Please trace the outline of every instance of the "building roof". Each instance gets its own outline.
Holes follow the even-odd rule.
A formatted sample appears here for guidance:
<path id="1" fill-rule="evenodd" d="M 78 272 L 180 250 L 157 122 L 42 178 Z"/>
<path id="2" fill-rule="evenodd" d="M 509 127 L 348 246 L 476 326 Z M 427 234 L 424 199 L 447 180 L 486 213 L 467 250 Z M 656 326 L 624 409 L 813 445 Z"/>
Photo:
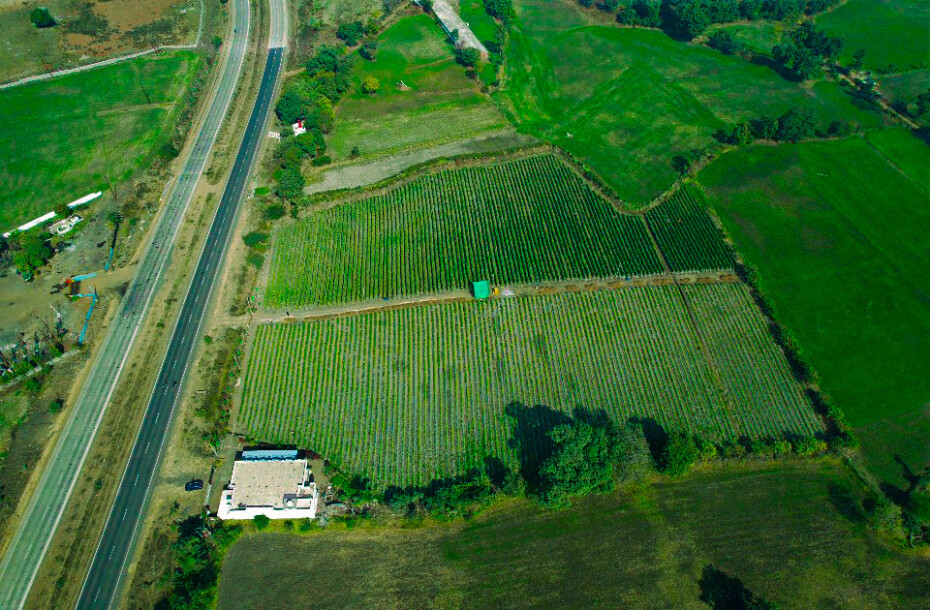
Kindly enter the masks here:
<path id="1" fill-rule="evenodd" d="M 298 450 L 275 450 L 277 449 L 265 450 L 260 449 L 258 450 L 244 450 L 241 454 L 241 459 L 250 461 L 261 460 L 294 460 L 298 458 Z"/>
<path id="2" fill-rule="evenodd" d="M 270 506 L 284 509 L 286 500 L 304 496 L 311 492 L 305 488 L 309 474 L 307 460 L 253 461 L 235 461 L 231 478 L 232 490 L 232 506 Z"/>

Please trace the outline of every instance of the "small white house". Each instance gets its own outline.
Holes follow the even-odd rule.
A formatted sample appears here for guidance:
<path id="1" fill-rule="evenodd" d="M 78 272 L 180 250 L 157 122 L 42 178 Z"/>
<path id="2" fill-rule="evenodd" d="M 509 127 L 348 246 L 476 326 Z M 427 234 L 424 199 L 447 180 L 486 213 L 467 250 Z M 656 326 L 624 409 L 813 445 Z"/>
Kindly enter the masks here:
<path id="1" fill-rule="evenodd" d="M 293 133 L 295 137 L 307 132 L 307 129 L 305 127 L 303 118 L 292 124 Z"/>
<path id="2" fill-rule="evenodd" d="M 242 452 L 241 459 L 234 462 L 231 480 L 222 493 L 218 513 L 219 519 L 251 519 L 258 515 L 264 515 L 271 519 L 292 519 L 315 518 L 317 509 L 318 497 L 316 486 L 312 479 L 308 461 L 297 457 L 297 451 L 256 450 Z"/>

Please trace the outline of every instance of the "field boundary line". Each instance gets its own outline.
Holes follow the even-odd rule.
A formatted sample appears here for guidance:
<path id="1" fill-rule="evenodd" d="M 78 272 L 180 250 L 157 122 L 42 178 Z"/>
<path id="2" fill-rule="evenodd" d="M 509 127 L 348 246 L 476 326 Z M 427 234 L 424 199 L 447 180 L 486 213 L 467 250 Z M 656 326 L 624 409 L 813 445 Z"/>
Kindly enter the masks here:
<path id="1" fill-rule="evenodd" d="M 922 184 L 917 181 L 899 166 L 888 156 L 865 136 L 861 136 L 861 138 L 868 147 L 872 150 L 884 161 L 897 172 L 919 189 L 926 194 L 930 195 L 930 191 Z"/>
<path id="2" fill-rule="evenodd" d="M 698 323 L 697 317 L 681 284 L 671 268 L 658 242 L 647 215 L 643 215 L 642 219 L 648 234 L 661 263 L 670 277 L 679 295 L 695 334 L 700 344 L 701 350 L 713 377 L 714 384 L 717 388 L 724 403 L 731 413 L 736 411 L 736 407 L 724 383 L 722 374 L 710 351 L 707 340 Z"/>
<path id="3" fill-rule="evenodd" d="M 726 284 L 739 282 L 738 276 L 731 270 L 714 270 L 710 271 L 634 276 L 628 279 L 622 276 L 517 284 L 503 284 L 496 287 L 504 291 L 511 290 L 513 294 L 495 296 L 490 299 L 498 301 L 513 298 L 551 295 L 576 292 L 609 291 L 633 288 L 667 286 L 676 283 L 676 279 L 684 285 Z M 400 298 L 388 301 L 358 301 L 323 307 L 307 307 L 291 310 L 263 309 L 252 316 L 252 325 L 282 324 L 293 324 L 397 310 L 473 301 L 474 299 L 467 290 L 461 289 Z"/>

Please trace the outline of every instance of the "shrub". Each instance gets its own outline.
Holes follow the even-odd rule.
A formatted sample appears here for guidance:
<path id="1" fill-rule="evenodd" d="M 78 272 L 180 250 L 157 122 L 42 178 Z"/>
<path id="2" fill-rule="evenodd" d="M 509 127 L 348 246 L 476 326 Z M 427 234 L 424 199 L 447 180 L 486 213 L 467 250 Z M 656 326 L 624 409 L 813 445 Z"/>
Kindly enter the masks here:
<path id="1" fill-rule="evenodd" d="M 663 454 L 662 471 L 672 476 L 679 476 L 685 474 L 701 456 L 700 450 L 694 437 L 684 433 L 672 433 L 668 439 Z"/>
<path id="2" fill-rule="evenodd" d="M 325 165 L 331 163 L 331 157 L 324 155 L 319 157 L 312 160 L 311 163 L 312 166 L 317 167 Z"/>
<path id="3" fill-rule="evenodd" d="M 374 94 L 379 90 L 380 86 L 380 82 L 375 77 L 371 76 L 366 76 L 363 81 L 361 88 L 362 92 L 366 94 Z"/>
<path id="4" fill-rule="evenodd" d="M 614 444 L 608 429 L 604 427 L 595 427 L 585 422 L 576 421 L 570 424 L 563 424 L 552 429 L 549 434 L 555 448 L 552 454 L 541 466 L 540 473 L 543 484 L 543 500 L 551 506 L 562 507 L 570 504 L 570 497 L 580 495 L 608 491 L 613 488 L 613 465 L 615 461 L 615 451 Z"/>
<path id="5" fill-rule="evenodd" d="M 242 237 L 245 244 L 250 248 L 257 248 L 264 245 L 268 240 L 268 234 L 260 232 L 252 231 Z"/>
<path id="6" fill-rule="evenodd" d="M 286 213 L 285 207 L 280 204 L 272 204 L 265 207 L 262 213 L 263 218 L 267 220 L 272 221 L 282 218 Z"/>
<path id="7" fill-rule="evenodd" d="M 473 67 L 480 61 L 480 53 L 477 49 L 469 47 L 461 48 L 456 50 L 456 57 L 459 64 L 468 67 Z"/>
<path id="8" fill-rule="evenodd" d="M 261 531 L 267 528 L 270 522 L 270 518 L 264 515 L 259 514 L 252 519 L 257 530 Z"/>
<path id="9" fill-rule="evenodd" d="M 795 440 L 794 449 L 798 455 L 807 457 L 817 455 L 826 452 L 827 448 L 826 442 L 812 437 L 806 437 Z"/>
<path id="10" fill-rule="evenodd" d="M 54 27 L 57 23 L 50 13 L 48 8 L 44 7 L 35 7 L 30 13 L 30 21 L 34 24 L 36 28 L 42 29 L 47 28 Z"/>

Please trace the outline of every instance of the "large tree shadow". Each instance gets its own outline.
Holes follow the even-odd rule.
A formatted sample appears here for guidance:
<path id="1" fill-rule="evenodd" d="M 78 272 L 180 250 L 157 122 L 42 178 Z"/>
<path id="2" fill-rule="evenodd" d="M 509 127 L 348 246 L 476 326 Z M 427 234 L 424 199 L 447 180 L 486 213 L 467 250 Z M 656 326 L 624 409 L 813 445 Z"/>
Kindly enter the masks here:
<path id="1" fill-rule="evenodd" d="M 745 586 L 740 579 L 728 575 L 721 570 L 712 565 L 706 565 L 703 570 L 699 584 L 701 591 L 700 600 L 715 610 L 775 610 L 777 606 L 753 595 Z"/>
<path id="2" fill-rule="evenodd" d="M 512 402 L 505 407 L 505 414 L 512 420 L 511 437 L 508 441 L 508 446 L 516 452 L 522 477 L 526 482 L 528 491 L 535 493 L 539 491 L 542 483 L 539 472 L 543 462 L 553 453 L 554 445 L 548 434 L 557 426 L 570 423 L 571 419 L 567 414 L 544 405 L 528 406 L 518 402 Z"/>

